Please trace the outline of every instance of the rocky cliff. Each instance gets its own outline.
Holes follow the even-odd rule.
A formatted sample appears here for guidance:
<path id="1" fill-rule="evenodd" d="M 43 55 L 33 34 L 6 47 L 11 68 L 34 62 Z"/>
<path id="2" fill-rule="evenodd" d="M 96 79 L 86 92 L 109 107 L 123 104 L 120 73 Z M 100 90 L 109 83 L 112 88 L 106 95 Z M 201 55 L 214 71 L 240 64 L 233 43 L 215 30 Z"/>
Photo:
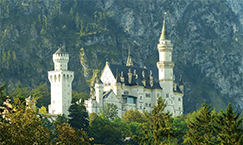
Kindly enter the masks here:
<path id="1" fill-rule="evenodd" d="M 196 109 L 204 102 L 211 104 L 217 109 L 225 108 L 228 102 L 232 102 L 239 111 L 243 111 L 242 74 L 243 68 L 242 57 L 243 3 L 239 0 L 212 0 L 201 0 L 197 1 L 189 0 L 128 0 L 124 1 L 114 0 L 70 1 L 61 0 L 57 1 L 52 0 L 40 1 L 13 1 L 13 2 L 1 0 L 1 35 L 1 72 L 2 70 L 1 80 L 14 87 L 20 81 L 23 86 L 27 86 L 33 88 L 41 82 L 48 83 L 47 76 L 47 71 L 53 69 L 52 59 L 52 55 L 59 45 L 65 45 L 66 49 L 70 54 L 69 69 L 75 71 L 74 89 L 80 91 L 88 91 L 88 87 L 99 74 L 104 65 L 107 57 L 111 63 L 124 64 L 126 60 L 128 49 L 131 48 L 131 55 L 135 65 L 143 67 L 144 65 L 156 67 L 156 63 L 158 59 L 157 45 L 165 12 L 167 12 L 167 19 L 169 35 L 174 45 L 173 58 L 175 65 L 174 71 L 176 76 L 176 82 L 181 74 L 185 84 L 184 108 L 186 112 L 190 112 Z"/>

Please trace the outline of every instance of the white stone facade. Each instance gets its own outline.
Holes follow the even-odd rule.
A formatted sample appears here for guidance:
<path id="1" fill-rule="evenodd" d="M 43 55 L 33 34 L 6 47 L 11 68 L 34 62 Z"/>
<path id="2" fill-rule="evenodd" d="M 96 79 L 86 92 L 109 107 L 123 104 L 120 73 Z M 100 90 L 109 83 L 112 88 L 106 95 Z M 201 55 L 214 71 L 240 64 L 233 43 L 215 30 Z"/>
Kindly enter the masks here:
<path id="1" fill-rule="evenodd" d="M 54 71 L 48 71 L 48 78 L 51 84 L 51 103 L 49 106 L 49 113 L 52 114 L 63 114 L 68 115 L 68 109 L 71 104 L 72 96 L 72 82 L 74 78 L 74 72 L 72 71 L 68 71 L 68 68 L 69 54 L 65 52 L 63 48 L 59 48 L 53 55 L 54 69 Z"/>

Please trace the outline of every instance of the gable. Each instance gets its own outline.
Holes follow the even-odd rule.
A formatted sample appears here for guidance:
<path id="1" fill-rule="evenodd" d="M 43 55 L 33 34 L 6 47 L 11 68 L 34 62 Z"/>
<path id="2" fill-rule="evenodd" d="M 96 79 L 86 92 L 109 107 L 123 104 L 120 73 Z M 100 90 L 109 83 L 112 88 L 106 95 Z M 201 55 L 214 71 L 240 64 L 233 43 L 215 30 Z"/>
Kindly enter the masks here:
<path id="1" fill-rule="evenodd" d="M 115 82 L 115 78 L 108 64 L 106 64 L 106 65 L 102 72 L 100 79 L 104 84 L 109 83 L 114 83 Z"/>
<path id="2" fill-rule="evenodd" d="M 108 92 L 107 95 L 104 95 L 104 101 L 112 103 L 117 102 L 119 102 L 119 100 L 112 90 Z"/>

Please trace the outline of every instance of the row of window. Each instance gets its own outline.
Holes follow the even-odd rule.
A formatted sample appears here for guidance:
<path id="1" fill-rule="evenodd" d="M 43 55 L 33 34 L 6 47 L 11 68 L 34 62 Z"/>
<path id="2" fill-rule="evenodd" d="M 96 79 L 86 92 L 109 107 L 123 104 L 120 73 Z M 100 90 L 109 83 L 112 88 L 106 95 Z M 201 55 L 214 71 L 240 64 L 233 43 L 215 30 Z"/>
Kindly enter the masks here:
<path id="1" fill-rule="evenodd" d="M 126 97 L 124 98 L 123 99 L 123 103 L 125 103 L 136 104 L 136 99 L 131 97 Z"/>
<path id="2" fill-rule="evenodd" d="M 63 74 L 61 78 L 61 74 L 57 74 L 59 75 L 51 75 L 50 78 L 51 82 L 54 82 L 52 81 L 57 82 L 57 81 L 60 82 L 62 77 L 64 79 L 69 79 L 69 77 L 72 78 L 72 75 L 68 76 L 70 75 L 67 75 Z"/>
<path id="3" fill-rule="evenodd" d="M 166 94 L 166 98 L 169 98 L 169 94 Z M 181 100 L 181 98 L 178 98 L 179 103 Z"/>
<path id="4" fill-rule="evenodd" d="M 152 107 L 151 103 L 145 103 L 144 107 L 145 105 L 144 110 L 145 108 L 146 107 Z M 140 109 L 142 109 L 142 105 L 140 105 Z"/>
<path id="5" fill-rule="evenodd" d="M 104 83 L 104 86 L 111 86 L 111 83 Z"/>
<path id="6" fill-rule="evenodd" d="M 129 95 L 129 92 L 128 91 L 124 91 L 124 95 Z M 150 94 L 148 93 L 146 93 L 145 96 L 149 98 L 150 98 Z M 169 98 L 169 94 L 166 94 L 166 98 Z M 142 98 L 144 97 L 140 96 L 140 100 L 144 99 Z M 160 95 L 161 94 L 157 94 L 157 99 Z M 178 98 L 179 103 L 181 100 L 181 98 Z"/>
<path id="7" fill-rule="evenodd" d="M 181 107 L 179 107 L 178 110 L 181 110 Z M 168 109 L 167 112 L 169 111 Z M 175 110 L 174 112 L 176 112 Z"/>

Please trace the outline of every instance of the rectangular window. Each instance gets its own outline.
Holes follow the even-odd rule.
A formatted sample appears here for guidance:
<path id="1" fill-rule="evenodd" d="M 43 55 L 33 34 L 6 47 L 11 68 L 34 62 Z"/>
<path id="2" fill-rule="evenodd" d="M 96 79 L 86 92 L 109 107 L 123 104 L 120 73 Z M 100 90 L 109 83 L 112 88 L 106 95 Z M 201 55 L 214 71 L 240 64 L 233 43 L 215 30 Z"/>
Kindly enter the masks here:
<path id="1" fill-rule="evenodd" d="M 181 98 L 178 98 L 179 103 L 181 100 Z"/>
<path id="2" fill-rule="evenodd" d="M 169 94 L 166 94 L 166 98 L 169 98 Z"/>
<path id="3" fill-rule="evenodd" d="M 142 100 L 142 96 L 140 96 L 140 100 Z"/>
<path id="4" fill-rule="evenodd" d="M 160 95 L 161 94 L 157 94 L 157 99 Z"/>
<path id="5" fill-rule="evenodd" d="M 129 92 L 128 91 L 124 91 L 124 95 L 129 95 Z"/>
<path id="6" fill-rule="evenodd" d="M 149 107 L 151 107 L 151 103 L 149 103 Z"/>
<path id="7" fill-rule="evenodd" d="M 146 94 L 146 97 L 150 97 L 150 94 Z"/>
<path id="8" fill-rule="evenodd" d="M 147 107 L 147 103 L 145 103 L 145 107 Z"/>
<path id="9" fill-rule="evenodd" d="M 134 103 L 134 99 L 129 97 L 127 99 L 127 103 L 129 103 L 133 104 Z"/>
<path id="10" fill-rule="evenodd" d="M 123 98 L 123 103 L 127 103 L 127 98 Z"/>

